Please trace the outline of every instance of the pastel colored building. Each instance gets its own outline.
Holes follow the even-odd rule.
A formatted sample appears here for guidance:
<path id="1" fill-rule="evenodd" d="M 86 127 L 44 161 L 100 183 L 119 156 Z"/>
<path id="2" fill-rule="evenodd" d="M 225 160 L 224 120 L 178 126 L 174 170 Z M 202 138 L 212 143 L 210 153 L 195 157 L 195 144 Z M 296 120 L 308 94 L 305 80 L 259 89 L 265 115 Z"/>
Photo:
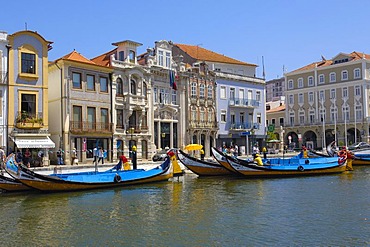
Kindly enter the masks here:
<path id="1" fill-rule="evenodd" d="M 8 148 L 13 150 L 20 149 L 24 152 L 28 148 L 32 154 L 32 160 L 41 163 L 32 165 L 45 165 L 49 164 L 48 154 L 50 149 L 54 149 L 55 145 L 53 141 L 49 138 L 48 91 L 49 87 L 48 74 L 48 52 L 51 47 L 52 42 L 48 41 L 37 32 L 25 30 L 17 32 L 8 36 L 9 53 L 8 80 L 8 99 L 7 103 L 8 109 Z M 39 151 L 43 151 L 44 155 L 43 160 L 40 160 L 37 155 Z"/>

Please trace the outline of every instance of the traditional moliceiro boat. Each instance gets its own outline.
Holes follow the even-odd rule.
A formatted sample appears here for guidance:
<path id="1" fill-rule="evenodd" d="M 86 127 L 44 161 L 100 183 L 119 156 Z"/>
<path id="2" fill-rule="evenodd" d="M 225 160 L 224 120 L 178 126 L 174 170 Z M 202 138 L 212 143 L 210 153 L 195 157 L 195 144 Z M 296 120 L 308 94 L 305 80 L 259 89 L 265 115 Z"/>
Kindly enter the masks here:
<path id="1" fill-rule="evenodd" d="M 189 155 L 180 150 L 178 150 L 178 155 L 177 153 L 178 158 L 182 164 L 194 173 L 198 175 L 199 176 L 221 176 L 230 175 L 234 174 L 234 173 L 228 170 L 215 161 L 208 161 L 200 160 Z"/>
<path id="2" fill-rule="evenodd" d="M 21 165 L 19 166 L 11 162 L 7 162 L 6 171 L 15 179 L 25 185 L 44 192 L 51 192 L 72 191 L 94 189 L 104 188 L 119 187 L 130 185 L 148 183 L 168 180 L 169 178 L 173 177 L 173 169 L 171 161 L 171 157 L 168 157 L 162 164 L 152 169 L 147 170 L 141 169 L 123 171 L 119 170 L 115 171 L 111 170 L 103 172 L 89 172 L 65 174 L 60 174 L 44 175 L 36 173 Z M 172 152 L 171 156 L 175 156 Z"/>
<path id="3" fill-rule="evenodd" d="M 267 159 L 265 165 L 261 166 L 246 160 L 230 158 L 212 147 L 212 152 L 217 161 L 227 169 L 247 177 L 273 177 L 296 176 L 319 175 L 324 174 L 341 173 L 346 171 L 346 160 L 339 157 L 306 158 L 295 157 L 286 159 L 279 158 Z M 224 163 L 226 159 L 227 164 Z"/>
<path id="4" fill-rule="evenodd" d="M 2 175 L 0 173 L 0 190 L 3 190 L 7 192 L 17 192 L 30 190 L 31 188 L 17 181 L 11 177 L 4 175 L 6 174 Z"/>

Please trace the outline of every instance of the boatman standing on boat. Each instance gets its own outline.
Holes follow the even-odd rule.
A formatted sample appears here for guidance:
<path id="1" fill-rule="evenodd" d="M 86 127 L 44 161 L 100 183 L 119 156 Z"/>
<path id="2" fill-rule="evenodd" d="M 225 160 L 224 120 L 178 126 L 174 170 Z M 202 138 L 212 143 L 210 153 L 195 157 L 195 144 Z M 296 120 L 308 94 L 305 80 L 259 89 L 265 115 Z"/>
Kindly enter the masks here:
<path id="1" fill-rule="evenodd" d="M 132 147 L 132 161 L 134 171 L 136 168 L 137 170 L 137 149 L 135 145 L 133 146 Z"/>

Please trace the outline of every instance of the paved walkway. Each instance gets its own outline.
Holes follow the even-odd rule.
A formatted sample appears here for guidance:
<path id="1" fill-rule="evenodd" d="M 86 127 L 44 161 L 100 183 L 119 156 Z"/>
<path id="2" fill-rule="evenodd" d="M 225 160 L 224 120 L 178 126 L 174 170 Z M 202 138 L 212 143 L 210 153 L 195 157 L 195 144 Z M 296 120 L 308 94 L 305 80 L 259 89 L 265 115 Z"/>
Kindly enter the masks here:
<path id="1" fill-rule="evenodd" d="M 95 171 L 95 167 L 92 163 L 80 164 L 78 165 L 53 165 L 42 167 L 31 167 L 31 170 L 33 170 L 43 174 L 58 173 L 65 173 L 81 171 Z M 163 161 L 154 162 L 152 161 L 138 161 L 138 169 L 150 169 L 161 164 Z M 98 165 L 98 171 L 104 171 L 109 169 L 115 166 L 118 162 L 114 163 L 108 162 L 103 165 L 101 164 Z M 294 156 L 298 154 L 297 152 L 292 152 L 285 154 L 268 154 L 267 158 L 278 157 L 290 157 Z M 243 155 L 238 157 L 242 159 L 252 158 L 251 154 L 250 156 Z M 180 165 L 183 170 L 186 170 L 184 166 L 179 162 Z M 213 159 L 210 156 L 209 159 Z"/>

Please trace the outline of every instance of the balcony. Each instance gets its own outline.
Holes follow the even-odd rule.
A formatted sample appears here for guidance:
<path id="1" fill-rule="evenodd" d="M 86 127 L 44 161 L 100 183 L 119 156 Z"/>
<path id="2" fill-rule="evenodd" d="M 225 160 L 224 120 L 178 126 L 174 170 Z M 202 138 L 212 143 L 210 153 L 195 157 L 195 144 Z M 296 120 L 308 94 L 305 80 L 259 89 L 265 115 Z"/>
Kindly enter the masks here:
<path id="1" fill-rule="evenodd" d="M 246 131 L 252 129 L 258 129 L 260 128 L 260 124 L 259 123 L 255 123 L 249 122 L 241 123 L 235 122 L 237 123 L 230 123 L 230 130 L 239 131 Z"/>
<path id="2" fill-rule="evenodd" d="M 42 128 L 43 124 L 42 112 L 34 113 L 28 113 L 24 111 L 23 112 L 19 112 L 17 113 L 16 122 L 16 127 L 20 129 L 38 129 Z"/>
<path id="3" fill-rule="evenodd" d="M 112 132 L 112 123 L 98 122 L 78 121 L 71 121 L 70 124 L 70 131 L 74 133 L 102 133 L 111 134 Z"/>
<path id="4" fill-rule="evenodd" d="M 229 99 L 229 106 L 235 107 L 250 108 L 255 108 L 260 106 L 260 101 L 259 101 L 252 99 L 245 99 L 235 98 L 233 99 Z"/>

